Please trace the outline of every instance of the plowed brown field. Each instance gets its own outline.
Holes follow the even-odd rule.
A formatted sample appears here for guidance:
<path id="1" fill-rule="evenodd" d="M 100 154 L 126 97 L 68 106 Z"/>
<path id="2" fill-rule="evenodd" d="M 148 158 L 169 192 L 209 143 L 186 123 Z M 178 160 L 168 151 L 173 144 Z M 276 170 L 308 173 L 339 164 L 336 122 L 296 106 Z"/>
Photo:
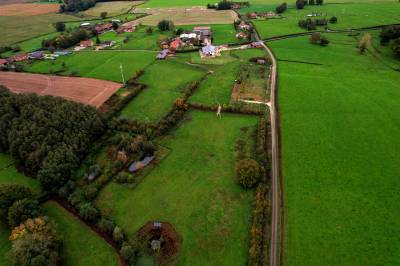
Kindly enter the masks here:
<path id="1" fill-rule="evenodd" d="M 17 4 L 12 4 L 0 5 L 0 16 L 27 16 L 40 15 L 50 13 L 55 13 L 59 11 L 59 4 L 44 4 L 24 3 L 21 3 Z"/>
<path id="2" fill-rule="evenodd" d="M 35 93 L 39 95 L 49 95 L 61 97 L 73 101 L 93 106 L 97 108 L 101 106 L 106 101 L 122 86 L 122 84 L 114 82 L 100 80 L 88 78 L 72 77 L 65 77 L 46 75 L 25 73 L 7 72 L 0 72 L 0 84 L 6 87 L 16 93 Z"/>

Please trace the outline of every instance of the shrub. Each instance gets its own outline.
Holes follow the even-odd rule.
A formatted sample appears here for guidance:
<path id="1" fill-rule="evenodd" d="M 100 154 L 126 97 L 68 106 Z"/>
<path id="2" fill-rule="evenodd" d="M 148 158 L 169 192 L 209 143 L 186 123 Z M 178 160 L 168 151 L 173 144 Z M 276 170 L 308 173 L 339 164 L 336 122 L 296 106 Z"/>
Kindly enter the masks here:
<path id="1" fill-rule="evenodd" d="M 62 32 L 65 31 L 66 26 L 64 22 L 56 22 L 55 24 L 55 28 L 58 32 Z"/>
<path id="2" fill-rule="evenodd" d="M 36 200 L 28 199 L 26 198 L 21 200 L 15 201 L 8 211 L 8 223 L 10 228 L 12 228 L 20 224 L 29 218 L 33 218 L 38 217 L 41 213 L 41 209 L 38 201 Z"/>
<path id="3" fill-rule="evenodd" d="M 111 235 L 113 233 L 115 226 L 115 224 L 110 220 L 106 218 L 102 217 L 98 223 L 98 226 L 101 231 Z"/>
<path id="4" fill-rule="evenodd" d="M 313 44 L 318 44 L 320 42 L 321 38 L 321 33 L 318 32 L 314 32 L 310 37 L 310 42 Z"/>
<path id="5" fill-rule="evenodd" d="M 287 9 L 287 4 L 285 3 L 283 3 L 277 7 L 276 8 L 276 13 L 280 14 L 285 12 Z"/>
<path id="6" fill-rule="evenodd" d="M 175 34 L 179 36 L 180 35 L 184 32 L 184 29 L 182 28 L 178 28 L 175 32 Z"/>
<path id="7" fill-rule="evenodd" d="M 108 13 L 106 12 L 101 12 L 100 14 L 100 18 L 103 19 L 105 19 L 107 17 Z"/>
<path id="8" fill-rule="evenodd" d="M 392 43 L 392 50 L 397 57 L 400 57 L 400 38 L 395 39 Z"/>
<path id="9" fill-rule="evenodd" d="M 381 44 L 386 44 L 395 39 L 400 38 L 400 25 L 391 25 L 393 26 L 388 26 L 383 28 L 380 34 L 381 42 Z"/>
<path id="10" fill-rule="evenodd" d="M 322 36 L 319 43 L 321 47 L 322 46 L 326 46 L 331 42 L 324 36 Z"/>
<path id="11" fill-rule="evenodd" d="M 316 0 L 316 4 L 319 5 L 323 5 L 323 0 Z"/>
<path id="12" fill-rule="evenodd" d="M 150 35 L 153 33 L 153 28 L 151 27 L 147 27 L 146 29 L 146 33 Z"/>
<path id="13" fill-rule="evenodd" d="M 118 183 L 127 183 L 129 178 L 132 175 L 126 172 L 121 172 L 119 173 L 114 177 L 114 181 Z"/>
<path id="14" fill-rule="evenodd" d="M 220 2 L 217 5 L 216 9 L 219 10 L 226 10 L 231 9 L 231 5 L 232 6 L 231 2 L 224 0 Z"/>
<path id="15" fill-rule="evenodd" d="M 336 24 L 338 20 L 336 16 L 332 16 L 329 20 L 330 23 L 335 24 Z"/>
<path id="16" fill-rule="evenodd" d="M 100 214 L 98 210 L 94 207 L 92 203 L 88 202 L 84 202 L 79 205 L 79 214 L 81 218 L 85 220 L 90 222 L 94 222 L 98 219 Z"/>
<path id="17" fill-rule="evenodd" d="M 131 245 L 127 242 L 123 242 L 120 251 L 121 256 L 126 260 L 129 265 L 135 265 L 136 259 L 136 251 L 132 245 Z"/>
<path id="18" fill-rule="evenodd" d="M 316 30 L 316 22 L 309 18 L 305 20 L 300 20 L 298 23 L 298 25 L 302 28 L 309 30 Z"/>
<path id="19" fill-rule="evenodd" d="M 158 25 L 157 26 L 160 31 L 170 31 L 174 29 L 174 25 L 172 21 L 168 20 L 161 20 L 162 21 L 158 22 Z"/>
<path id="20" fill-rule="evenodd" d="M 304 9 L 306 3 L 305 0 L 297 0 L 296 3 L 296 8 L 299 9 Z"/>
<path id="21" fill-rule="evenodd" d="M 123 230 L 120 227 L 116 226 L 115 227 L 112 234 L 113 236 L 113 240 L 118 243 L 121 244 L 124 239 L 125 238 Z"/>
<path id="22" fill-rule="evenodd" d="M 83 192 L 85 199 L 89 201 L 94 199 L 97 195 L 98 193 L 98 189 L 95 187 L 91 185 L 90 185 L 83 187 Z"/>
<path id="23" fill-rule="evenodd" d="M 367 48 L 371 45 L 371 35 L 369 33 L 365 33 L 361 38 L 359 42 L 358 47 L 360 53 L 363 54 Z"/>
<path id="24" fill-rule="evenodd" d="M 327 25 L 327 20 L 324 18 L 320 19 L 317 19 L 315 20 L 315 24 L 318 26 L 323 26 Z"/>
<path id="25" fill-rule="evenodd" d="M 30 189 L 22 186 L 20 185 L 0 185 L 0 217 L 3 221 L 4 222 L 8 222 L 7 220 L 9 208 L 17 201 L 20 200 L 27 198 L 31 198 L 32 197 L 32 193 Z"/>
<path id="26" fill-rule="evenodd" d="M 315 5 L 315 0 L 309 0 L 308 4 L 311 5 Z"/>
<path id="27" fill-rule="evenodd" d="M 236 176 L 237 182 L 245 188 L 251 188 L 255 186 L 261 179 L 263 172 L 262 168 L 260 166 L 255 160 L 251 159 L 242 159 L 236 163 Z"/>

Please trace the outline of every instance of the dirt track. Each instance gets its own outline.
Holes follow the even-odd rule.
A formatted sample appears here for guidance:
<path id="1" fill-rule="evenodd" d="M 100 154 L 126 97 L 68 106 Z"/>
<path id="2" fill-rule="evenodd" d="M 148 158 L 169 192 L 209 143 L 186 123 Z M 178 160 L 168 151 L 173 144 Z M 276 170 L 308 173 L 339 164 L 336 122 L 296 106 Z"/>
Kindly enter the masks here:
<path id="1" fill-rule="evenodd" d="M 4 85 L 13 92 L 18 93 L 35 93 L 39 95 L 49 95 L 62 97 L 69 100 L 93 106 L 98 108 L 119 89 L 122 85 L 119 83 L 88 78 L 68 77 L 64 77 L 36 74 L 9 72 L 0 72 L 0 85 Z"/>

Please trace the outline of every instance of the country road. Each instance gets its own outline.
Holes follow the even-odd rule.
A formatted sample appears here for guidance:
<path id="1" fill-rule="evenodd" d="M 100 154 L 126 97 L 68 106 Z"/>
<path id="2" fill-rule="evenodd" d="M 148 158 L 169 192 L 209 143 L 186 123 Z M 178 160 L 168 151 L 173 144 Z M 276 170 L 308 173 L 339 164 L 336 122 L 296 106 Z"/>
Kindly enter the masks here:
<path id="1" fill-rule="evenodd" d="M 262 41 L 261 42 L 257 32 L 255 32 L 255 37 L 257 41 L 259 41 L 267 52 L 272 61 L 271 71 L 270 76 L 270 104 L 268 105 L 270 110 L 271 129 L 271 133 L 272 169 L 271 179 L 272 191 L 272 198 L 271 221 L 270 258 L 270 266 L 277 266 L 277 250 L 278 218 L 279 203 L 278 190 L 279 160 L 278 162 L 278 139 L 277 120 L 276 113 L 277 115 L 276 102 L 277 78 L 277 64 L 276 59 L 270 48 Z"/>

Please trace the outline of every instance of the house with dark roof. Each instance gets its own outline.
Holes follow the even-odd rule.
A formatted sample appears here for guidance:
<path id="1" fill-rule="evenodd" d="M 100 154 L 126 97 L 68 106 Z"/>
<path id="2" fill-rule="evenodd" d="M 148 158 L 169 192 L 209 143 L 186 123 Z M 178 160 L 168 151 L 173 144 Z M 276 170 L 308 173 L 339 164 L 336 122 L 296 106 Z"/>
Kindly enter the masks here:
<path id="1" fill-rule="evenodd" d="M 37 51 L 33 52 L 28 55 L 28 59 L 32 59 L 36 60 L 43 59 L 44 57 L 44 52 L 42 51 Z"/>
<path id="2" fill-rule="evenodd" d="M 193 28 L 193 33 L 195 33 L 200 41 L 202 45 L 207 45 L 212 43 L 213 35 L 211 28 L 207 26 L 199 26 Z"/>

